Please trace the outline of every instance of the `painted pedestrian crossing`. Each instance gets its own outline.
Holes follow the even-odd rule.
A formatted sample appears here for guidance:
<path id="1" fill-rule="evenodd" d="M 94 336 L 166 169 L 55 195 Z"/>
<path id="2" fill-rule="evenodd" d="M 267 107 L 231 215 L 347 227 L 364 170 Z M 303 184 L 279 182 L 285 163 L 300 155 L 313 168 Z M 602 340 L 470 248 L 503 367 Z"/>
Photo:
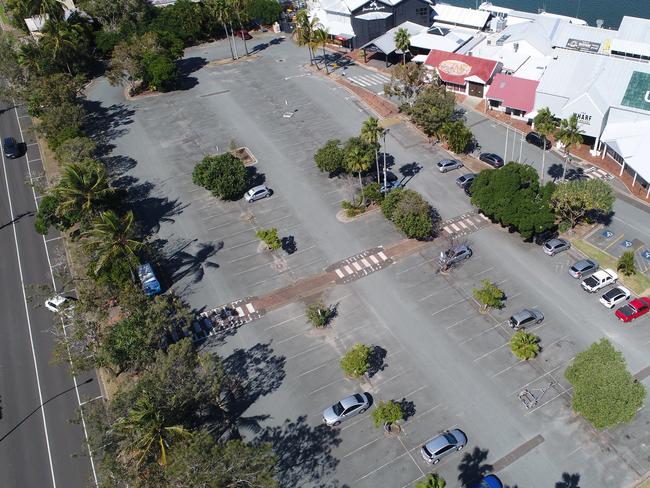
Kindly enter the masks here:
<path id="1" fill-rule="evenodd" d="M 350 76 L 346 77 L 349 81 L 362 87 L 366 88 L 379 86 L 384 87 L 382 86 L 390 82 L 390 78 L 384 75 L 376 73 L 370 73 L 363 75 L 358 75 Z"/>
<path id="2" fill-rule="evenodd" d="M 476 231 L 488 225 L 490 222 L 489 218 L 480 213 L 474 212 L 464 214 L 444 222 L 442 226 L 443 236 L 449 237 L 454 236 L 462 236 Z"/>
<path id="3" fill-rule="evenodd" d="M 394 262 L 383 252 L 383 247 L 377 247 L 352 256 L 330 266 L 325 270 L 328 272 L 334 272 L 337 277 L 335 281 L 339 284 L 349 283 L 367 275 L 380 270 Z"/>
<path id="4" fill-rule="evenodd" d="M 613 179 L 611 175 L 605 171 L 597 167 L 591 166 L 584 171 L 584 175 L 588 178 L 592 179 L 597 178 L 607 180 Z"/>

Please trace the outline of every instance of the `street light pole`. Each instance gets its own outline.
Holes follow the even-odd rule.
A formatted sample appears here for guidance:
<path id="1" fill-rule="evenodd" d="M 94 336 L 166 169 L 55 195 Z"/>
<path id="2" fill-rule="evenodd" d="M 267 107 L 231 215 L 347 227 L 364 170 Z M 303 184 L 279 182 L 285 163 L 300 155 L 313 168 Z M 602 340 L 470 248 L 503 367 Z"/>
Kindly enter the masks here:
<path id="1" fill-rule="evenodd" d="M 386 155 L 386 137 L 389 131 L 389 129 L 384 129 L 383 134 L 383 167 L 384 185 L 387 186 L 387 174 Z"/>
<path id="2" fill-rule="evenodd" d="M 507 160 L 508 139 L 509 135 L 509 127 L 506 123 L 506 129 L 505 146 L 504 155 L 504 159 Z"/>

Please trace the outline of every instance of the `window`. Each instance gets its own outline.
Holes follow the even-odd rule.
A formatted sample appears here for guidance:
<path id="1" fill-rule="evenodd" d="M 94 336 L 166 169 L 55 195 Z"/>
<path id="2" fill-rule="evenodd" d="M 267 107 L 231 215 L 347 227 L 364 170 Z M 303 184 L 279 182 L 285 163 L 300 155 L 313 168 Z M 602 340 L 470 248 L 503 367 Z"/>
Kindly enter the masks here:
<path id="1" fill-rule="evenodd" d="M 422 18 L 427 19 L 428 17 L 428 9 L 427 7 L 424 7 L 420 8 L 416 8 L 416 15 Z"/>

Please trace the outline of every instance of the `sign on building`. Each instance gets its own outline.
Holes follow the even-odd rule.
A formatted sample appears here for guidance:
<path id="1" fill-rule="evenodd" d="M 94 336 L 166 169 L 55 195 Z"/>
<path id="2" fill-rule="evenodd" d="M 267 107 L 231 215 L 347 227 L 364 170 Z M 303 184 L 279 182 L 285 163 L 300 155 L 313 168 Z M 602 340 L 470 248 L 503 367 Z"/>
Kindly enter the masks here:
<path id="1" fill-rule="evenodd" d="M 585 52 L 598 53 L 600 48 L 600 43 L 597 43 L 589 41 L 572 38 L 568 39 L 566 44 L 566 48 L 569 49 Z"/>
<path id="2" fill-rule="evenodd" d="M 621 103 L 621 105 L 645 110 L 650 112 L 650 73 L 634 71 L 631 77 Z"/>

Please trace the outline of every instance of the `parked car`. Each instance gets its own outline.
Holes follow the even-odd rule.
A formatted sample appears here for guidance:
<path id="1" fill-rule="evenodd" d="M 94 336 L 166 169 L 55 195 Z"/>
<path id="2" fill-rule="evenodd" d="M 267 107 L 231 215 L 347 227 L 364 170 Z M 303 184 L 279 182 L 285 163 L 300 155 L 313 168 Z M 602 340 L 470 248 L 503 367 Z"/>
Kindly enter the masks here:
<path id="1" fill-rule="evenodd" d="M 271 195 L 271 191 L 264 185 L 260 185 L 255 187 L 254 187 L 247 191 L 244 197 L 247 202 L 253 202 L 263 198 L 269 197 Z"/>
<path id="2" fill-rule="evenodd" d="M 472 189 L 471 191 L 472 185 L 474 180 L 470 180 L 470 181 L 466 183 L 463 187 L 464 193 L 469 197 L 473 196 L 472 195 Z"/>
<path id="3" fill-rule="evenodd" d="M 601 296 L 599 300 L 603 305 L 610 309 L 614 308 L 617 304 L 627 300 L 631 297 L 631 292 L 626 288 L 622 286 L 618 286 L 611 289 Z"/>
<path id="4" fill-rule="evenodd" d="M 512 315 L 508 321 L 509 326 L 515 330 L 522 329 L 529 325 L 541 323 L 544 319 L 544 315 L 540 312 L 536 310 L 524 309 Z"/>
<path id="5" fill-rule="evenodd" d="M 472 488 L 503 488 L 502 482 L 495 475 L 491 474 L 482 478 L 480 482 Z"/>
<path id="6" fill-rule="evenodd" d="M 504 161 L 501 157 L 496 154 L 492 153 L 480 153 L 479 159 L 484 162 L 495 168 L 499 168 L 504 166 Z"/>
<path id="7" fill-rule="evenodd" d="M 12 159 L 19 158 L 20 154 L 19 146 L 15 138 L 11 137 L 6 137 L 3 141 L 3 149 L 5 157 Z"/>
<path id="8" fill-rule="evenodd" d="M 358 393 L 343 399 L 327 409 L 323 413 L 323 421 L 329 426 L 337 426 L 343 421 L 351 417 L 362 413 L 366 411 L 370 405 L 370 396 L 366 393 Z"/>
<path id="9" fill-rule="evenodd" d="M 547 150 L 551 148 L 551 142 L 547 139 L 543 139 L 542 136 L 535 132 L 529 132 L 526 136 L 526 141 L 540 148 Z"/>
<path id="10" fill-rule="evenodd" d="M 387 193 L 391 191 L 392 190 L 402 187 L 402 183 L 398 180 L 394 180 L 392 181 L 388 181 L 388 183 L 383 185 L 382 185 L 380 189 L 381 193 Z"/>
<path id="11" fill-rule="evenodd" d="M 247 30 L 241 29 L 240 30 L 236 30 L 234 34 L 239 38 L 243 40 L 250 40 L 253 38 Z"/>
<path id="12" fill-rule="evenodd" d="M 595 261 L 589 259 L 585 259 L 577 262 L 569 268 L 568 274 L 574 278 L 578 279 L 589 274 L 590 273 L 595 271 L 599 268 L 599 264 Z"/>
<path id="13" fill-rule="evenodd" d="M 554 256 L 560 252 L 570 249 L 570 244 L 566 239 L 555 238 L 548 241 L 544 244 L 543 249 L 546 254 L 550 256 Z"/>
<path id="14" fill-rule="evenodd" d="M 464 245 L 459 245 L 451 248 L 445 251 L 441 251 L 439 257 L 439 264 L 443 267 L 448 267 L 459 262 L 464 260 L 470 258 L 472 254 L 472 250 L 468 246 Z"/>
<path id="15" fill-rule="evenodd" d="M 463 167 L 463 165 L 460 161 L 453 159 L 443 159 L 437 163 L 438 170 L 442 173 Z"/>
<path id="16" fill-rule="evenodd" d="M 161 286 L 156 276 L 150 263 L 145 263 L 137 267 L 137 271 L 139 279 L 141 283 L 144 293 L 148 296 L 153 296 L 161 293 Z"/>
<path id="17" fill-rule="evenodd" d="M 477 174 L 475 173 L 467 173 L 463 175 L 462 175 L 456 179 L 456 183 L 459 187 L 464 188 L 466 184 L 470 184 L 476 178 Z"/>
<path id="18" fill-rule="evenodd" d="M 67 315 L 71 314 L 71 313 L 74 308 L 74 298 L 66 297 L 58 294 L 44 301 L 45 307 L 49 310 L 54 313 L 62 313 Z"/>
<path id="19" fill-rule="evenodd" d="M 632 301 L 615 311 L 615 315 L 622 321 L 626 323 L 636 319 L 644 315 L 650 311 L 650 298 L 646 297 L 641 297 Z"/>
<path id="20" fill-rule="evenodd" d="M 616 282 L 618 278 L 618 276 L 616 272 L 610 269 L 601 269 L 584 279 L 581 283 L 582 288 L 589 293 L 593 293 L 607 286 Z"/>
<path id="21" fill-rule="evenodd" d="M 428 441 L 425 445 L 421 447 L 421 454 L 424 460 L 430 464 L 436 464 L 445 456 L 452 452 L 462 450 L 467 443 L 467 437 L 460 429 L 454 429 L 453 430 L 444 432 L 438 436 Z"/>

